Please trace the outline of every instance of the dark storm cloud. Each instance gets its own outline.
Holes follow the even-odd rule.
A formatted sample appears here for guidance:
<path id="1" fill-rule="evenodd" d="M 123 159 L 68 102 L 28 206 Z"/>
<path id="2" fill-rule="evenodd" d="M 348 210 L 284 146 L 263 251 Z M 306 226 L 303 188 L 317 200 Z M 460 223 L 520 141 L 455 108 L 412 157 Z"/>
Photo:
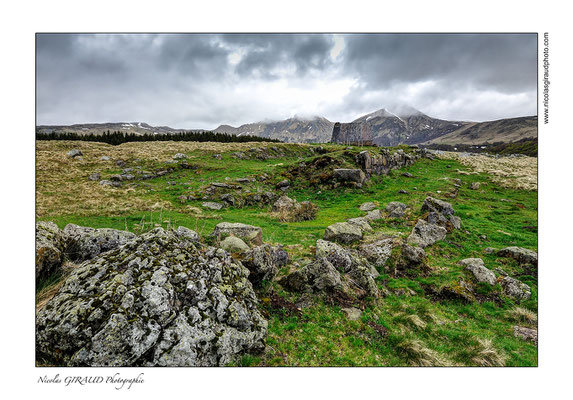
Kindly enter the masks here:
<path id="1" fill-rule="evenodd" d="M 536 109 L 536 35 L 413 35 L 245 34 L 162 34 L 110 35 L 38 34 L 37 39 L 37 119 L 39 124 L 63 124 L 114 121 L 142 121 L 157 125 L 168 125 L 180 128 L 213 128 L 224 123 L 236 125 L 271 118 L 286 118 L 295 114 L 322 115 L 332 120 L 346 121 L 391 104 L 409 104 L 433 116 L 444 118 L 482 120 L 534 114 Z"/>

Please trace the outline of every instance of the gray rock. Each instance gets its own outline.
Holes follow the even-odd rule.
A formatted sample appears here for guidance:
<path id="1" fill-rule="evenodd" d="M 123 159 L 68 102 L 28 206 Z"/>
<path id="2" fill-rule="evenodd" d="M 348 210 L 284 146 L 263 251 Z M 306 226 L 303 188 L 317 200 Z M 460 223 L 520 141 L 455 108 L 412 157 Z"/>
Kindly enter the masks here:
<path id="1" fill-rule="evenodd" d="M 62 231 L 58 227 L 54 222 L 37 222 L 35 228 L 35 275 L 36 279 L 45 278 L 54 273 L 59 271 L 64 260 L 65 250 L 67 239 L 67 235 Z"/>
<path id="2" fill-rule="evenodd" d="M 359 208 L 360 210 L 365 211 L 370 211 L 374 210 L 377 206 L 374 202 L 365 202 L 367 203 L 363 203 Z"/>
<path id="3" fill-rule="evenodd" d="M 366 176 L 362 170 L 358 169 L 334 169 L 333 174 L 334 178 L 342 182 L 353 182 L 361 184 L 366 180 Z"/>
<path id="4" fill-rule="evenodd" d="M 451 215 L 450 217 L 449 215 L 449 221 L 455 229 L 461 229 L 461 219 L 460 217 Z"/>
<path id="5" fill-rule="evenodd" d="M 222 160 L 222 155 L 220 154 L 214 154 L 213 157 L 214 158 L 218 160 Z"/>
<path id="6" fill-rule="evenodd" d="M 351 283 L 365 291 L 368 296 L 378 297 L 379 293 L 378 288 L 374 280 L 376 275 L 373 274 L 372 268 L 368 265 L 364 263 L 353 263 L 351 270 L 348 273 Z"/>
<path id="7" fill-rule="evenodd" d="M 100 157 L 101 162 L 102 161 L 109 161 L 110 159 L 110 157 L 108 156 L 104 156 L 106 155 Z"/>
<path id="8" fill-rule="evenodd" d="M 83 227 L 73 224 L 67 224 L 63 232 L 67 235 L 68 241 L 66 249 L 66 253 L 69 258 L 76 261 L 81 261 L 91 259 L 102 253 L 117 248 L 136 238 L 134 233 L 106 228 L 95 229 L 88 227 Z"/>
<path id="9" fill-rule="evenodd" d="M 247 243 L 251 243 L 255 245 L 262 245 L 262 228 L 254 226 L 240 223 L 235 223 L 223 222 L 216 225 L 212 234 L 219 240 L 222 234 L 231 235 L 238 237 L 242 239 Z"/>
<path id="10" fill-rule="evenodd" d="M 435 243 L 436 242 L 445 238 L 447 232 L 445 228 L 437 225 L 428 223 L 422 220 L 418 220 L 417 224 L 416 224 L 407 240 L 409 245 L 416 245 L 420 247 L 424 248 Z"/>
<path id="11" fill-rule="evenodd" d="M 283 180 L 278 183 L 277 182 L 276 188 L 281 189 L 287 189 L 290 185 L 290 181 L 288 179 L 284 179 L 286 180 Z"/>
<path id="12" fill-rule="evenodd" d="M 538 258 L 537 253 L 531 250 L 519 247 L 511 246 L 513 247 L 507 247 L 498 251 L 496 256 L 508 258 L 513 258 L 521 264 L 529 264 L 538 265 Z"/>
<path id="13" fill-rule="evenodd" d="M 242 354 L 263 349 L 268 324 L 257 309 L 257 298 L 248 279 L 248 270 L 224 253 L 180 238 L 174 233 L 157 228 L 118 248 L 82 265 L 73 271 L 54 298 L 36 315 L 36 350 L 38 358 L 56 366 L 103 366 L 107 367 L 182 366 L 221 366 L 237 361 Z"/>
<path id="14" fill-rule="evenodd" d="M 528 300 L 531 296 L 531 290 L 529 286 L 512 277 L 506 276 L 501 279 L 501 285 L 505 294 L 508 296 L 517 300 Z"/>
<path id="15" fill-rule="evenodd" d="M 183 226 L 179 226 L 175 231 L 175 232 L 180 238 L 184 238 L 191 241 L 196 242 L 198 242 L 200 238 L 198 233 L 194 231 Z"/>
<path id="16" fill-rule="evenodd" d="M 344 248 L 338 244 L 325 240 L 319 239 L 316 243 L 316 249 L 315 256 L 317 260 L 325 259 L 331 263 L 336 269 L 342 272 L 346 272 L 350 270 L 352 265 L 352 258 L 349 252 Z"/>
<path id="17" fill-rule="evenodd" d="M 173 156 L 173 158 L 174 160 L 187 159 L 187 155 L 186 155 L 182 153 L 178 153 Z"/>
<path id="18" fill-rule="evenodd" d="M 354 321 L 359 320 L 362 314 L 362 311 L 356 308 L 352 307 L 348 308 L 342 308 L 342 311 L 344 311 L 348 319 Z"/>
<path id="19" fill-rule="evenodd" d="M 400 194 L 409 194 L 409 192 L 407 190 L 401 189 L 397 192 Z"/>
<path id="20" fill-rule="evenodd" d="M 70 157 L 74 158 L 79 156 L 83 156 L 83 154 L 80 150 L 76 149 L 73 149 L 67 152 L 67 156 Z"/>
<path id="21" fill-rule="evenodd" d="M 224 206 L 223 204 L 215 202 L 205 202 L 201 204 L 204 207 L 213 210 L 221 210 Z"/>
<path id="22" fill-rule="evenodd" d="M 480 258 L 468 258 L 463 260 L 458 263 L 466 268 L 465 269 L 472 273 L 477 282 L 484 282 L 492 285 L 496 285 L 496 277 L 494 272 L 485 267 L 483 260 Z"/>
<path id="23" fill-rule="evenodd" d="M 388 216 L 391 218 L 400 218 L 404 216 L 404 213 L 407 207 L 407 205 L 403 203 L 394 201 L 396 202 L 390 202 L 386 207 L 386 212 L 388 212 Z"/>
<path id="24" fill-rule="evenodd" d="M 226 251 L 230 253 L 240 253 L 247 252 L 250 248 L 244 241 L 237 237 L 233 236 L 229 236 L 221 241 L 219 246 Z"/>
<path id="25" fill-rule="evenodd" d="M 389 238 L 387 239 L 383 239 L 372 243 L 364 244 L 359 247 L 359 254 L 366 258 L 370 262 L 376 266 L 384 266 L 391 254 L 393 246 L 393 239 Z"/>
<path id="26" fill-rule="evenodd" d="M 495 249 L 491 247 L 488 247 L 483 250 L 483 252 L 486 254 L 493 254 L 495 251 Z"/>
<path id="27" fill-rule="evenodd" d="M 339 273 L 333 265 L 325 259 L 321 259 L 305 266 L 283 277 L 279 282 L 282 286 L 290 290 L 302 292 L 321 292 L 332 289 L 344 287 Z"/>
<path id="28" fill-rule="evenodd" d="M 373 221 L 381 219 L 382 217 L 380 210 L 371 210 L 373 211 L 369 211 L 364 218 L 368 221 Z"/>
<path id="29" fill-rule="evenodd" d="M 101 177 L 100 173 L 93 173 L 89 175 L 88 179 L 92 181 L 99 181 Z"/>
<path id="30" fill-rule="evenodd" d="M 292 210 L 296 205 L 296 200 L 292 199 L 285 195 L 283 195 L 273 204 L 272 209 L 273 212 L 288 211 Z"/>
<path id="31" fill-rule="evenodd" d="M 288 263 L 288 253 L 278 246 L 276 247 L 266 244 L 255 247 L 246 253 L 242 261 L 244 266 L 250 271 L 249 280 L 254 284 L 259 284 L 264 280 L 270 281 L 274 278 L 278 271 L 278 267 Z"/>
<path id="32" fill-rule="evenodd" d="M 98 183 L 102 186 L 108 186 L 117 187 L 121 187 L 121 182 L 118 181 L 102 180 Z"/>
<path id="33" fill-rule="evenodd" d="M 524 327 L 519 326 L 515 326 L 513 327 L 514 331 L 514 336 L 522 339 L 528 341 L 532 341 L 536 346 L 538 343 L 538 331 L 535 329 Z"/>
<path id="34" fill-rule="evenodd" d="M 428 196 L 425 200 L 421 208 L 422 213 L 434 211 L 442 215 L 446 218 L 454 214 L 454 210 L 450 203 Z"/>
<path id="35" fill-rule="evenodd" d="M 358 226 L 362 231 L 367 232 L 373 232 L 373 230 L 369 223 L 367 219 L 363 217 L 357 217 L 359 218 L 354 218 L 348 219 L 348 223 Z"/>
<path id="36" fill-rule="evenodd" d="M 472 184 L 471 182 L 470 189 L 473 190 L 477 190 L 479 189 L 481 184 L 479 183 L 481 182 L 473 182 Z"/>
<path id="37" fill-rule="evenodd" d="M 404 261 L 409 265 L 418 265 L 424 263 L 426 259 L 426 254 L 423 248 L 407 245 L 409 244 L 403 244 L 401 256 Z"/>
<path id="38" fill-rule="evenodd" d="M 404 172 L 403 174 L 402 172 L 402 176 L 410 178 L 413 178 L 413 175 L 412 174 L 408 172 Z"/>
<path id="39" fill-rule="evenodd" d="M 336 223 L 331 225 L 326 228 L 324 236 L 324 240 L 334 241 L 342 243 L 350 243 L 355 242 L 361 240 L 363 235 L 362 231 L 359 226 L 346 222 Z"/>

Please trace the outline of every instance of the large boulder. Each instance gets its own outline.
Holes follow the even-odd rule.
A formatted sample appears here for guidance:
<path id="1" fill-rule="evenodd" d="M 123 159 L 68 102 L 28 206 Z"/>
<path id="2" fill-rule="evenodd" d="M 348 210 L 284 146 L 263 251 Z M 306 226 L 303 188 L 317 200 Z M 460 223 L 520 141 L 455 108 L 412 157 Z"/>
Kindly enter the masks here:
<path id="1" fill-rule="evenodd" d="M 445 228 L 435 224 L 428 223 L 423 220 L 418 220 L 417 224 L 413 229 L 408 239 L 408 244 L 412 245 L 416 245 L 420 247 L 424 248 L 435 243 L 436 242 L 445 238 L 447 231 Z"/>
<path id="2" fill-rule="evenodd" d="M 247 252 L 250 248 L 244 241 L 237 237 L 233 236 L 229 236 L 220 242 L 219 247 L 230 253 L 240 253 Z"/>
<path id="3" fill-rule="evenodd" d="M 106 228 L 95 229 L 88 227 L 83 227 L 73 224 L 69 224 L 63 229 L 68 238 L 68 243 L 66 252 L 70 259 L 77 261 L 87 260 L 93 258 L 102 253 L 119 247 L 136 238 L 136 234 L 129 232 Z"/>
<path id="4" fill-rule="evenodd" d="M 364 217 L 369 222 L 381 219 L 382 217 L 380 210 L 376 209 L 368 212 L 367 213 Z"/>
<path id="5" fill-rule="evenodd" d="M 500 250 L 496 253 L 500 257 L 513 258 L 521 264 L 530 264 L 537 265 L 538 261 L 537 253 L 531 250 L 519 247 L 512 246 Z"/>
<path id="6" fill-rule="evenodd" d="M 389 238 L 380 240 L 370 243 L 361 245 L 358 252 L 370 262 L 376 266 L 383 266 L 386 262 L 390 256 L 394 245 L 393 239 Z"/>
<path id="7" fill-rule="evenodd" d="M 336 243 L 320 239 L 316 243 L 316 249 L 315 256 L 318 260 L 325 259 L 341 272 L 345 272 L 349 271 L 352 265 L 352 258 L 349 252 L 343 247 Z"/>
<path id="8" fill-rule="evenodd" d="M 363 235 L 362 229 L 357 225 L 347 222 L 343 222 L 341 223 L 336 223 L 329 226 L 325 229 L 324 239 L 330 241 L 334 241 L 342 243 L 350 243 L 358 241 L 362 239 Z"/>
<path id="9" fill-rule="evenodd" d="M 262 228 L 250 225 L 239 223 L 222 222 L 216 225 L 212 234 L 214 236 L 220 241 L 222 235 L 230 235 L 235 236 L 240 238 L 249 244 L 260 245 L 262 244 Z"/>
<path id="10" fill-rule="evenodd" d="M 364 203 L 358 208 L 362 211 L 371 211 L 377 208 L 377 207 L 376 203 L 372 202 L 367 202 L 365 203 Z"/>
<path id="11" fill-rule="evenodd" d="M 425 199 L 421 209 L 422 213 L 435 211 L 441 214 L 445 217 L 447 217 L 454 214 L 454 210 L 451 204 L 447 202 L 429 196 Z"/>
<path id="12" fill-rule="evenodd" d="M 352 218 L 347 220 L 348 223 L 358 226 L 362 231 L 369 232 L 373 232 L 373 228 L 370 225 L 368 220 L 364 217 L 359 217 L 355 218 Z"/>
<path id="13" fill-rule="evenodd" d="M 292 210 L 295 206 L 296 206 L 297 202 L 296 200 L 292 199 L 285 195 L 283 195 L 273 204 L 272 209 L 273 212 L 288 211 Z"/>
<path id="14" fill-rule="evenodd" d="M 484 282 L 492 285 L 496 285 L 496 277 L 494 272 L 485 267 L 483 260 L 480 258 L 468 258 L 460 261 L 459 264 L 465 267 L 465 269 L 471 272 L 477 282 Z"/>
<path id="15" fill-rule="evenodd" d="M 241 354 L 263 348 L 268 324 L 257 309 L 257 299 L 248 278 L 248 270 L 221 250 L 207 248 L 174 232 L 156 228 L 123 246 L 84 263 L 72 272 L 59 291 L 36 316 L 36 349 L 38 358 L 51 365 L 62 366 L 221 366 L 237 360 Z"/>
<path id="16" fill-rule="evenodd" d="M 249 280 L 254 284 L 259 284 L 264 280 L 270 281 L 274 278 L 278 271 L 278 267 L 282 266 L 287 264 L 289 259 L 288 253 L 280 246 L 275 247 L 265 244 L 253 248 L 246 253 L 242 261 L 243 265 L 250 271 Z"/>
<path id="17" fill-rule="evenodd" d="M 531 291 L 530 287 L 526 284 L 514 278 L 506 276 L 501 279 L 501 285 L 505 294 L 506 295 L 517 300 L 528 300 L 531 296 Z"/>
<path id="18" fill-rule="evenodd" d="M 67 237 L 65 233 L 61 231 L 55 223 L 51 222 L 37 222 L 35 229 L 36 233 L 35 238 L 35 275 L 36 279 L 47 277 L 60 269 L 64 260 Z"/>
<path id="19" fill-rule="evenodd" d="M 344 182 L 352 182 L 362 184 L 366 180 L 366 176 L 361 169 L 334 169 L 333 173 L 333 177 L 339 181 Z"/>
<path id="20" fill-rule="evenodd" d="M 461 219 L 454 215 L 454 209 L 450 203 L 428 196 L 425 200 L 421 208 L 421 213 L 427 213 L 426 221 L 432 224 L 438 225 L 447 228 L 448 231 L 461 228 Z"/>
<path id="21" fill-rule="evenodd" d="M 426 254 L 423 248 L 408 245 L 407 243 L 402 246 L 401 259 L 402 263 L 407 267 L 412 266 L 416 266 L 425 262 L 426 260 Z"/>

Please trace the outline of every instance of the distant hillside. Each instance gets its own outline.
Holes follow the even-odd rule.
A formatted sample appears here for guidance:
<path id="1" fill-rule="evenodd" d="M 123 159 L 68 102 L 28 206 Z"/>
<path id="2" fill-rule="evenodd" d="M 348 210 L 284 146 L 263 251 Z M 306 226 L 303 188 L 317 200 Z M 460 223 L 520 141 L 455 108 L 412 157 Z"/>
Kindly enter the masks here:
<path id="1" fill-rule="evenodd" d="M 476 123 L 470 123 L 454 131 L 426 142 L 424 144 L 443 144 L 456 145 L 460 144 L 479 145 L 487 143 L 496 143 L 500 142 L 507 143 L 516 142 L 523 139 L 529 138 L 536 139 L 538 134 L 538 120 L 537 116 L 522 117 Z"/>
<path id="2" fill-rule="evenodd" d="M 143 122 L 119 122 L 117 123 L 101 123 L 85 124 L 63 125 L 39 125 L 36 129 L 37 133 L 45 134 L 56 133 L 75 133 L 79 135 L 100 135 L 108 131 L 112 132 L 117 131 L 138 134 L 171 134 L 180 132 L 184 129 L 175 129 L 165 126 L 161 126 L 155 127 Z M 204 131 L 202 130 L 193 130 L 196 131 Z"/>
<path id="3" fill-rule="evenodd" d="M 235 134 L 239 136 L 244 135 L 254 135 L 294 143 L 324 142 L 328 142 L 332 135 L 333 123 L 325 118 L 319 117 L 308 119 L 295 117 L 280 121 L 261 122 L 242 125 L 237 128 L 227 125 L 222 125 L 215 129 L 214 132 Z"/>

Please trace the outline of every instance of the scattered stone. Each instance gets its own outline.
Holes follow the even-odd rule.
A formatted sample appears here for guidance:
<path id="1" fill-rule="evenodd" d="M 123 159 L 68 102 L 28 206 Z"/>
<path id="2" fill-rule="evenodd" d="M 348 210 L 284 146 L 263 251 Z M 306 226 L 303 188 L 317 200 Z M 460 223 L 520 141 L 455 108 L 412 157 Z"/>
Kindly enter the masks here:
<path id="1" fill-rule="evenodd" d="M 478 190 L 480 187 L 481 183 L 479 182 L 472 182 L 470 186 L 470 189 L 473 190 Z"/>
<path id="2" fill-rule="evenodd" d="M 174 155 L 173 158 L 175 160 L 187 159 L 187 155 L 182 153 L 178 153 Z"/>
<path id="3" fill-rule="evenodd" d="M 363 217 L 357 217 L 359 218 L 354 218 L 348 219 L 348 223 L 358 226 L 362 231 L 369 232 L 373 232 L 373 228 L 369 225 L 368 220 Z"/>
<path id="4" fill-rule="evenodd" d="M 352 258 L 349 252 L 343 247 L 336 243 L 320 239 L 316 243 L 316 247 L 315 256 L 317 260 L 325 259 L 333 265 L 338 270 L 342 272 L 346 272 L 350 270 L 352 266 Z"/>
<path id="5" fill-rule="evenodd" d="M 359 249 L 359 253 L 376 266 L 384 266 L 384 265 L 390 256 L 393 246 L 393 239 L 389 238 L 390 239 L 383 239 L 372 243 L 366 244 L 361 245 Z"/>
<path id="6" fill-rule="evenodd" d="M 199 242 L 200 237 L 198 233 L 194 231 L 183 226 L 179 226 L 175 231 L 175 232 L 180 238 L 184 238 L 187 240 L 195 242 Z"/>
<path id="7" fill-rule="evenodd" d="M 116 160 L 115 164 L 120 167 L 124 167 L 126 165 L 126 161 L 122 160 L 123 159 L 119 159 L 117 160 Z"/>
<path id="8" fill-rule="evenodd" d="M 403 189 L 402 189 L 397 192 L 400 194 L 409 194 L 409 192 Z"/>
<path id="9" fill-rule="evenodd" d="M 120 187 L 121 185 L 122 184 L 118 181 L 102 180 L 99 183 L 100 185 L 105 186 Z"/>
<path id="10" fill-rule="evenodd" d="M 461 300 L 468 303 L 475 302 L 476 300 L 471 288 L 461 277 L 458 283 L 450 284 L 442 287 L 439 293 L 440 297 L 457 300 Z"/>
<path id="11" fill-rule="evenodd" d="M 402 176 L 410 178 L 413 178 L 413 175 L 412 174 L 408 172 L 404 172 L 403 174 L 402 172 Z"/>
<path id="12" fill-rule="evenodd" d="M 418 265 L 424 263 L 426 259 L 426 254 L 424 249 L 419 247 L 413 246 L 407 244 L 403 244 L 401 256 L 403 260 L 407 261 L 407 264 L 411 264 Z"/>
<path id="13" fill-rule="evenodd" d="M 394 201 L 395 202 L 390 202 L 386 207 L 386 212 L 388 212 L 388 217 L 393 218 L 400 218 L 404 216 L 405 211 L 407 207 L 407 205 L 403 203 Z"/>
<path id="14" fill-rule="evenodd" d="M 465 269 L 471 272 L 477 281 L 478 282 L 485 282 L 493 286 L 496 284 L 496 276 L 492 271 L 485 267 L 483 260 L 480 258 L 467 258 L 459 262 L 460 265 L 465 266 Z"/>
<path id="15" fill-rule="evenodd" d="M 252 182 L 255 180 L 252 178 L 238 178 L 234 180 L 238 183 L 247 183 Z"/>
<path id="16" fill-rule="evenodd" d="M 81 156 L 83 156 L 83 154 L 80 150 L 76 149 L 73 149 L 67 152 L 67 156 L 73 158 Z"/>
<path id="17" fill-rule="evenodd" d="M 88 179 L 92 181 L 99 181 L 101 177 L 100 173 L 93 173 L 89 175 Z"/>
<path id="18" fill-rule="evenodd" d="M 135 234 L 131 232 L 118 230 L 107 228 L 102 228 L 96 229 L 88 227 L 84 227 L 73 224 L 67 224 L 63 231 L 67 235 L 68 241 L 66 249 L 66 253 L 69 258 L 75 261 L 82 261 L 92 259 L 100 254 L 117 248 L 136 238 Z"/>
<path id="19" fill-rule="evenodd" d="M 358 169 L 334 169 L 333 174 L 334 178 L 342 182 L 353 182 L 361 184 L 366 180 L 366 176 L 362 170 Z"/>
<path id="20" fill-rule="evenodd" d="M 101 162 L 102 161 L 109 161 L 110 159 L 110 157 L 108 156 L 104 156 L 106 155 L 100 157 Z"/>
<path id="21" fill-rule="evenodd" d="M 362 211 L 371 211 L 378 207 L 377 206 L 374 202 L 368 202 L 364 203 L 358 208 Z"/>
<path id="22" fill-rule="evenodd" d="M 205 202 L 201 204 L 204 207 L 213 210 L 221 210 L 224 206 L 223 204 L 215 202 Z"/>
<path id="23" fill-rule="evenodd" d="M 222 155 L 220 154 L 214 154 L 213 157 L 214 158 L 218 160 L 222 160 Z"/>
<path id="24" fill-rule="evenodd" d="M 501 285 L 505 294 L 508 296 L 518 300 L 528 300 L 531 296 L 531 290 L 529 286 L 514 278 L 508 276 L 501 278 Z"/>
<path id="25" fill-rule="evenodd" d="M 343 222 L 337 223 L 331 225 L 326 228 L 324 236 L 324 240 L 334 241 L 342 243 L 350 243 L 358 241 L 362 239 L 363 235 L 362 231 L 360 227 L 354 224 L 347 222 Z"/>
<path id="26" fill-rule="evenodd" d="M 116 182 L 119 182 L 123 180 L 123 179 L 122 175 L 117 174 L 115 175 L 110 176 L 109 180 Z"/>
<path id="27" fill-rule="evenodd" d="M 417 245 L 420 247 L 424 248 L 435 243 L 436 242 L 445 238 L 447 232 L 445 228 L 434 224 L 428 223 L 422 220 L 418 220 L 417 224 L 413 229 L 408 239 L 408 244 L 413 245 Z"/>
<path id="28" fill-rule="evenodd" d="M 234 206 L 237 204 L 235 197 L 231 194 L 227 193 L 220 196 L 220 200 L 227 204 L 227 205 Z"/>
<path id="29" fill-rule="evenodd" d="M 207 249 L 179 238 L 175 233 L 157 228 L 118 248 L 82 265 L 71 273 L 59 291 L 36 316 L 36 350 L 39 358 L 57 366 L 143 367 L 162 366 L 223 366 L 236 361 L 245 353 L 263 350 L 267 329 L 267 322 L 257 310 L 257 298 L 248 279 L 248 270 L 228 256 L 223 250 Z"/>
<path id="30" fill-rule="evenodd" d="M 184 195 L 180 195 L 179 197 L 178 195 L 178 200 L 183 204 L 187 202 L 188 200 L 188 196 Z"/>
<path id="31" fill-rule="evenodd" d="M 67 235 L 59 229 L 55 223 L 51 222 L 37 222 L 35 228 L 35 275 L 36 279 L 45 278 L 58 271 L 61 267 L 64 260 L 65 250 L 67 239 Z"/>
<path id="32" fill-rule="evenodd" d="M 237 237 L 233 236 L 229 236 L 222 240 L 219 246 L 226 251 L 230 253 L 242 253 L 248 251 L 250 248 L 244 241 Z"/>
<path id="33" fill-rule="evenodd" d="M 296 200 L 292 199 L 285 195 L 283 195 L 273 204 L 272 209 L 273 212 L 288 211 L 292 210 L 296 205 Z"/>
<path id="34" fill-rule="evenodd" d="M 455 214 L 452 206 L 450 203 L 428 196 L 425 200 L 421 208 L 421 213 L 430 212 L 436 212 L 446 217 Z"/>
<path id="35" fill-rule="evenodd" d="M 286 180 L 280 181 L 281 182 L 277 183 L 276 188 L 284 191 L 288 189 L 290 185 L 290 181 L 288 179 L 284 179 Z"/>
<path id="36" fill-rule="evenodd" d="M 493 254 L 495 251 L 495 249 L 491 247 L 488 247 L 483 250 L 483 252 L 486 254 Z"/>
<path id="37" fill-rule="evenodd" d="M 367 213 L 365 217 L 364 218 L 368 221 L 372 221 L 381 219 L 382 217 L 380 210 L 376 209 L 378 210 L 373 210 Z"/>
<path id="38" fill-rule="evenodd" d="M 212 234 L 214 236 L 219 240 L 220 240 L 222 234 L 231 235 L 238 237 L 242 239 L 247 243 L 251 243 L 255 245 L 262 245 L 262 230 L 260 227 L 239 223 L 222 222 L 216 225 Z"/>
<path id="39" fill-rule="evenodd" d="M 514 336 L 522 339 L 528 341 L 532 341 L 536 346 L 538 343 L 538 331 L 535 329 L 524 327 L 518 326 L 514 326 Z"/>
<path id="40" fill-rule="evenodd" d="M 342 308 L 342 312 L 343 310 L 345 312 L 348 319 L 354 321 L 359 320 L 362 314 L 362 311 L 356 308 L 352 307 L 348 308 Z"/>
<path id="41" fill-rule="evenodd" d="M 538 258 L 537 253 L 531 250 L 519 247 L 511 246 L 513 247 L 507 247 L 498 251 L 496 256 L 515 259 L 518 263 L 523 264 L 529 264 L 538 265 Z"/>

